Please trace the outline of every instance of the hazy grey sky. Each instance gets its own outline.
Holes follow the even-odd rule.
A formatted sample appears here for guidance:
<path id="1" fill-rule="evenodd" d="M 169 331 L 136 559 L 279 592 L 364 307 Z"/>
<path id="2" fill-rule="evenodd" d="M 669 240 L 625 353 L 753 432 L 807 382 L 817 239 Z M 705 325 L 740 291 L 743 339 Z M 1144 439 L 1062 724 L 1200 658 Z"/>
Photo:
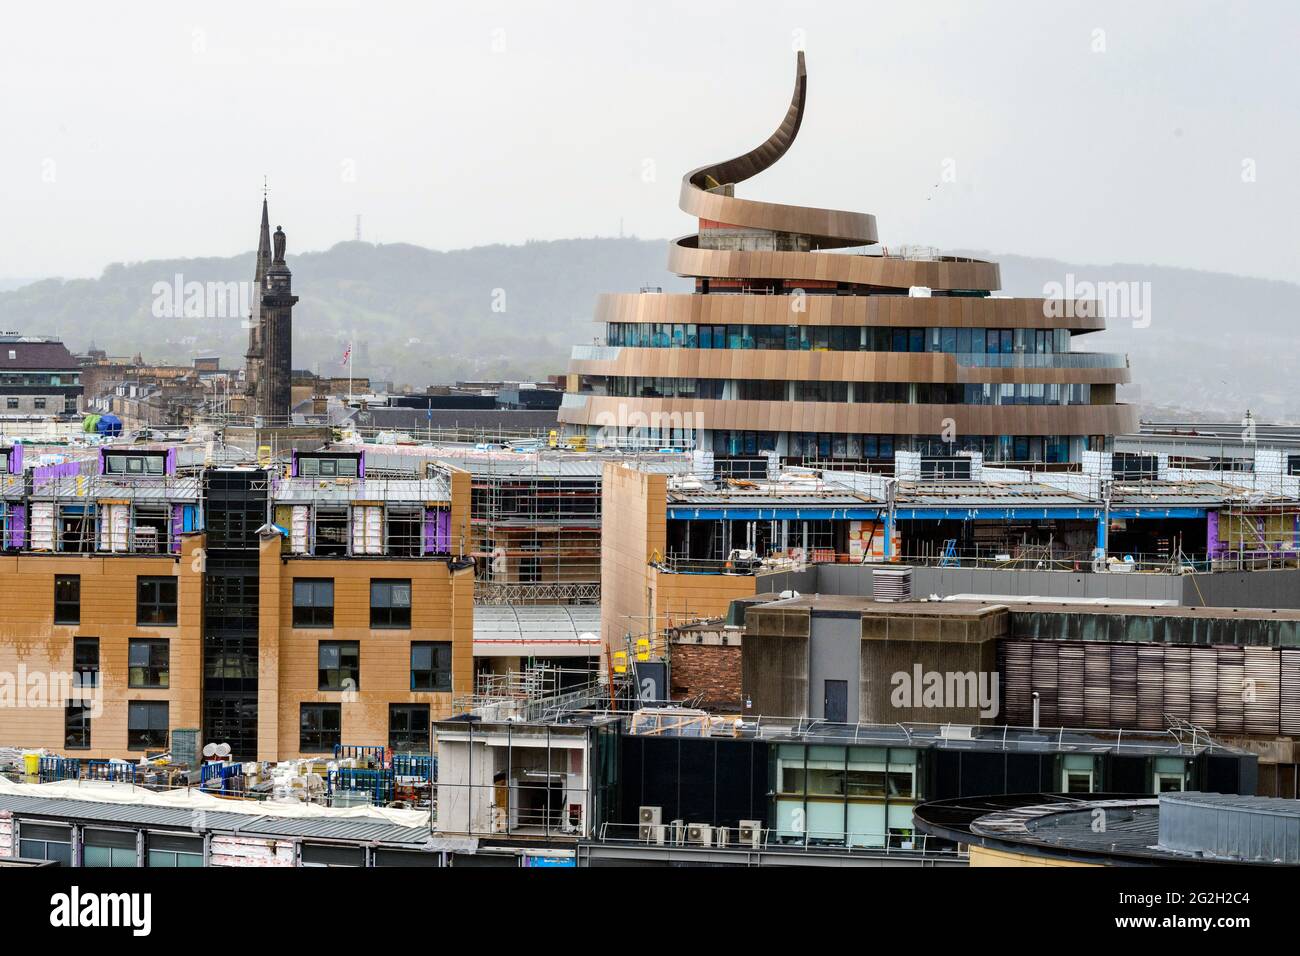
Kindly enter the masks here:
<path id="1" fill-rule="evenodd" d="M 6 6 L 0 39 L 0 276 L 96 275 L 108 262 L 172 256 L 228 255 L 253 248 L 264 173 L 270 180 L 273 225 L 283 223 L 292 253 L 351 239 L 360 212 L 364 239 L 443 248 L 624 232 L 664 237 L 693 231 L 675 203 L 683 171 L 749 148 L 769 134 L 788 103 L 797 40 L 806 48 L 810 78 L 808 115 L 796 147 L 774 169 L 740 188 L 745 197 L 874 212 L 884 241 L 1051 256 L 1088 263 L 1150 262 L 1296 280 L 1300 96 L 1300 8 L 1293 2 L 864 2 L 411 2 L 272 0 L 210 4 L 54 1 Z"/>

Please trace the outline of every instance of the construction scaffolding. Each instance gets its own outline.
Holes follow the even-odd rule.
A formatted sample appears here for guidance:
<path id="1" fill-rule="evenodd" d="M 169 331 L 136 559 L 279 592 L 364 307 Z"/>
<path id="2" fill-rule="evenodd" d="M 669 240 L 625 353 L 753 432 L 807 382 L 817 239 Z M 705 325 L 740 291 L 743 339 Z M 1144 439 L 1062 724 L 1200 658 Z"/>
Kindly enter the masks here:
<path id="1" fill-rule="evenodd" d="M 1217 537 L 1208 543 L 1214 570 L 1247 570 L 1294 567 L 1300 565 L 1300 502 L 1283 500 L 1266 501 L 1232 502 L 1219 511 L 1217 518 Z"/>
<path id="2" fill-rule="evenodd" d="M 493 605 L 547 604 L 594 604 L 600 601 L 601 462 L 582 457 L 536 455 L 516 455 L 505 461 L 489 457 L 456 463 L 471 470 L 471 553 L 476 565 L 475 603 Z"/>

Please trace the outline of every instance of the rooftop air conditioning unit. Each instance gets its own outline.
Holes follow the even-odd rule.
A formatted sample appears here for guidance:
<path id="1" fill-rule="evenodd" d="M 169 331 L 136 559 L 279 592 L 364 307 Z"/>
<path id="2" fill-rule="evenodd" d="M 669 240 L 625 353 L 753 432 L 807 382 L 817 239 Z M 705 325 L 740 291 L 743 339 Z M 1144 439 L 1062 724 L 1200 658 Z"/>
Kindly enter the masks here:
<path id="1" fill-rule="evenodd" d="M 656 843 L 662 845 L 665 841 L 665 829 L 662 823 L 662 807 L 656 806 L 641 806 L 639 812 L 638 840 L 644 843 Z"/>
<path id="2" fill-rule="evenodd" d="M 763 829 L 761 820 L 740 820 L 739 825 L 739 844 L 743 846 L 757 848 L 761 846 Z"/>
<path id="3" fill-rule="evenodd" d="M 713 829 L 709 824 L 693 823 L 687 826 L 686 831 L 686 841 L 691 844 L 708 847 L 712 845 Z"/>
<path id="4" fill-rule="evenodd" d="M 912 599 L 912 570 L 909 566 L 895 568 L 877 568 L 873 570 L 873 596 L 876 601 L 906 601 Z"/>

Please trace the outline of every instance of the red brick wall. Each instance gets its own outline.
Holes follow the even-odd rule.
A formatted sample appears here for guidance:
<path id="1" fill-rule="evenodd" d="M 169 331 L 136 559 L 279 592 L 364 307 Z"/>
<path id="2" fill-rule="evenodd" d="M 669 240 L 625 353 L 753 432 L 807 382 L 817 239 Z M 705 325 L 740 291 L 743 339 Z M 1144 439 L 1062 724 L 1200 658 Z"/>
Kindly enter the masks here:
<path id="1" fill-rule="evenodd" d="M 741 646 L 737 644 L 724 646 L 706 644 L 676 643 L 671 646 L 671 686 L 673 699 L 680 700 L 703 694 L 701 706 L 706 709 L 729 713 L 743 712 Z"/>

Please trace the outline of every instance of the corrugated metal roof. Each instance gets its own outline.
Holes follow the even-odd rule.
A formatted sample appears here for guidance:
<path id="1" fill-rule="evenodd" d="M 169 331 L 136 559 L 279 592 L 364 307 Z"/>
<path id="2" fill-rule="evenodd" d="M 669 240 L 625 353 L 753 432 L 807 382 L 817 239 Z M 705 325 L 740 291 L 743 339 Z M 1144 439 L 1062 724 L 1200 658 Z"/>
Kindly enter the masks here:
<path id="1" fill-rule="evenodd" d="M 200 480 L 196 477 L 173 476 L 163 477 L 142 477 L 134 480 L 102 475 L 62 476 L 42 482 L 34 487 L 30 498 L 35 501 L 71 499 L 126 499 L 134 501 L 177 502 L 194 502 L 200 498 Z"/>
<path id="2" fill-rule="evenodd" d="M 476 641 L 489 640 L 543 641 L 550 640 L 572 641 L 582 639 L 583 634 L 590 634 L 594 643 L 599 643 L 601 612 L 600 605 L 526 605 L 477 605 L 474 610 L 474 637 Z"/>
<path id="3" fill-rule="evenodd" d="M 342 504 L 354 501 L 419 502 L 447 502 L 451 500 L 450 480 L 444 475 L 424 479 L 402 479 L 374 478 L 341 480 L 328 478 L 285 478 L 277 481 L 273 496 L 275 503 L 286 504 L 295 503 L 328 504 L 332 502 Z"/>
<path id="4" fill-rule="evenodd" d="M 895 501 L 915 505 L 964 506 L 988 505 L 997 506 L 1071 506 L 1093 504 L 1087 496 L 1039 483 L 1006 484 L 991 482 L 929 481 L 899 481 Z"/>
<path id="5" fill-rule="evenodd" d="M 419 844 L 430 838 L 430 829 L 423 827 L 412 827 L 361 818 L 305 818 L 256 816 L 239 826 L 230 828 L 244 835 L 256 834 L 279 837 L 294 837 L 367 843 L 373 842 Z M 209 829 L 226 829 L 225 827 L 213 826 Z"/>
<path id="6" fill-rule="evenodd" d="M 166 807 L 156 805 L 68 799 L 53 797 L 0 794 L 0 810 L 7 810 L 22 815 L 38 815 L 98 822 L 170 827 L 190 830 L 198 818 L 194 808 Z M 203 810 L 202 820 L 208 829 L 235 829 L 252 818 L 250 814 Z"/>
<path id="7" fill-rule="evenodd" d="M 22 816 L 35 816 L 142 827 L 156 826 L 197 832 L 220 832 L 370 843 L 374 842 L 417 844 L 425 842 L 431 834 L 427 827 L 413 827 L 360 817 L 282 817 L 263 814 L 216 811 L 205 808 L 177 808 L 143 804 L 76 800 L 61 798 L 0 794 L 0 809 Z"/>

